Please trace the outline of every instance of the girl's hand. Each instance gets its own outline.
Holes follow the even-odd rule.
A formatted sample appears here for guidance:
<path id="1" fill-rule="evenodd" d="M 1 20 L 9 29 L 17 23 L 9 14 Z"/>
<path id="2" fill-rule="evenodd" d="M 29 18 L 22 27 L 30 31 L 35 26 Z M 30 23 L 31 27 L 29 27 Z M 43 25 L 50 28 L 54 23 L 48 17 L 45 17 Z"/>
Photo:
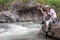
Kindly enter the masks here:
<path id="1" fill-rule="evenodd" d="M 38 7 L 38 9 L 42 10 L 41 9 L 43 8 Z"/>

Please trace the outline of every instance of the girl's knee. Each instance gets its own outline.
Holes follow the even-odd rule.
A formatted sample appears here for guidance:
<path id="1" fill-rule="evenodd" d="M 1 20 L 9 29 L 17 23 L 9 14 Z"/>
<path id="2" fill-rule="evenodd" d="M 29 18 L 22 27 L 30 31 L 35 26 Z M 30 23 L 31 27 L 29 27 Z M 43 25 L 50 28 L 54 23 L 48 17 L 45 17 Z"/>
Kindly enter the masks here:
<path id="1" fill-rule="evenodd" d="M 49 25 L 49 23 L 50 22 L 46 21 L 46 25 Z"/>

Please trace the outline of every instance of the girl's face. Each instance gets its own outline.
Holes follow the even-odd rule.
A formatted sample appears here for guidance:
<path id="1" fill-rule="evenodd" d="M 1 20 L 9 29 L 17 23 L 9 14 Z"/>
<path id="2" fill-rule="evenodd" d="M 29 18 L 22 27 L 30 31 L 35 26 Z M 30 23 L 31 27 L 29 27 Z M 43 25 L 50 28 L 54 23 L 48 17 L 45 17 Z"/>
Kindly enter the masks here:
<path id="1" fill-rule="evenodd" d="M 49 11 L 50 11 L 50 8 L 47 7 L 46 10 Z"/>

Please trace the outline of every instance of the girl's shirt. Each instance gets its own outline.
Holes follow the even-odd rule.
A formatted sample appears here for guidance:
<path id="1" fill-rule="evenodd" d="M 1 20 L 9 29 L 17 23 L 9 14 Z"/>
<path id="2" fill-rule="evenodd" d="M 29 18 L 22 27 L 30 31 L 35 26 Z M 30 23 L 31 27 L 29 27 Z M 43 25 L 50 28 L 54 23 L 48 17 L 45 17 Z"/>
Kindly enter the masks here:
<path id="1" fill-rule="evenodd" d="M 49 13 L 48 11 L 48 15 L 50 15 L 54 14 L 53 18 L 56 18 L 57 17 L 56 12 L 52 9 L 51 8 Z"/>

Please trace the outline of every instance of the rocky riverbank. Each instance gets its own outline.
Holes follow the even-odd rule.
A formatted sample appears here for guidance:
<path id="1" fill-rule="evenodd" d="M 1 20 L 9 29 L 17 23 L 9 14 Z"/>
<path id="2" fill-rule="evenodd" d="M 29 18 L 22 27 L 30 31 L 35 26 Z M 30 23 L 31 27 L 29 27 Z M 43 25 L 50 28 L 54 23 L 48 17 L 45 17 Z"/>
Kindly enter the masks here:
<path id="1" fill-rule="evenodd" d="M 38 6 L 36 2 L 36 6 L 28 6 L 25 4 L 18 1 L 13 1 L 10 6 L 9 8 L 9 12 L 8 10 L 6 11 L 4 11 L 0 12 L 0 20 L 1 24 L 3 22 L 15 22 L 28 21 L 41 21 L 42 14 L 40 10 L 37 9 Z"/>

